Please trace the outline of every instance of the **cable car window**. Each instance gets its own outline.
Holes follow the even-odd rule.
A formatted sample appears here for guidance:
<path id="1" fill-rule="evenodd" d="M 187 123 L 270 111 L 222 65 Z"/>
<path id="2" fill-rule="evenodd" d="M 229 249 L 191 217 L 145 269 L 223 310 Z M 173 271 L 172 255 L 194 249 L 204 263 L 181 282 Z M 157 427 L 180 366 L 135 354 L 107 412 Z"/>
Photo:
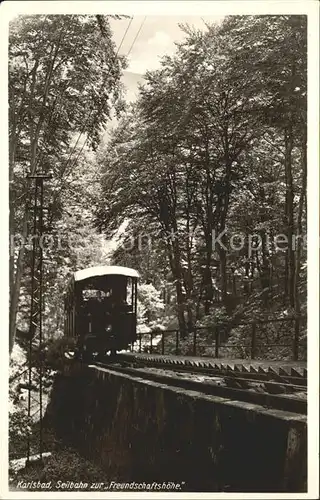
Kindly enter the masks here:
<path id="1" fill-rule="evenodd" d="M 127 299 L 127 303 L 130 307 L 130 309 L 132 308 L 133 300 L 133 295 L 134 289 L 133 282 L 132 278 L 128 277 L 127 280 L 126 295 Z"/>
<path id="2" fill-rule="evenodd" d="M 82 292 L 82 296 L 85 301 L 90 299 L 94 299 L 98 301 L 109 298 L 112 296 L 112 291 L 111 289 L 104 291 L 105 290 L 88 289 L 84 289 Z"/>

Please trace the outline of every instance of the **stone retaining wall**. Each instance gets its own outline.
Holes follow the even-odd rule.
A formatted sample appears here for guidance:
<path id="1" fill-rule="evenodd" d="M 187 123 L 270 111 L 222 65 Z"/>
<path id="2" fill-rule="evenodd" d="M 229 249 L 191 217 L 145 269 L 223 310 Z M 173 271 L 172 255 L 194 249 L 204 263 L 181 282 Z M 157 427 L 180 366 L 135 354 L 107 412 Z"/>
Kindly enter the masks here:
<path id="1" fill-rule="evenodd" d="M 177 388 L 116 373 L 111 370 L 94 367 L 74 367 L 56 376 L 47 417 L 52 423 L 60 437 L 98 464 L 110 474 L 110 480 L 145 482 L 173 481 L 182 483 L 184 491 L 291 492 L 306 491 L 307 424 L 305 416 L 262 408 L 248 403 L 241 403 Z"/>

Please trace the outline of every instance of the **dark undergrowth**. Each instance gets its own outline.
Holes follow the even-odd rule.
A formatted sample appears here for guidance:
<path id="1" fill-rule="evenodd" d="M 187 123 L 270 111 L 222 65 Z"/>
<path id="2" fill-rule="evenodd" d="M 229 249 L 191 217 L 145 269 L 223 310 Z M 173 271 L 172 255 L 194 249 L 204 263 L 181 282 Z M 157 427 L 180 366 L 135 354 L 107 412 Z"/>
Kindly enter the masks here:
<path id="1" fill-rule="evenodd" d="M 26 454 L 20 455 L 19 459 L 12 459 L 9 463 L 9 489 L 15 491 L 92 491 L 96 485 L 101 486 L 97 489 L 103 489 L 103 484 L 109 484 L 109 478 L 106 473 L 90 461 L 81 456 L 77 451 L 69 447 L 66 447 L 63 443 L 56 439 L 52 431 L 45 429 L 43 435 L 43 446 L 44 456 L 42 461 L 36 460 L 31 460 L 28 466 L 25 466 L 25 460 Z M 37 428 L 32 435 L 32 442 L 31 453 L 39 453 Z M 23 445 L 27 448 L 27 440 L 25 439 L 24 443 L 20 442 L 19 447 L 15 446 L 15 451 L 23 449 Z M 11 450 L 14 443 L 10 443 Z"/>

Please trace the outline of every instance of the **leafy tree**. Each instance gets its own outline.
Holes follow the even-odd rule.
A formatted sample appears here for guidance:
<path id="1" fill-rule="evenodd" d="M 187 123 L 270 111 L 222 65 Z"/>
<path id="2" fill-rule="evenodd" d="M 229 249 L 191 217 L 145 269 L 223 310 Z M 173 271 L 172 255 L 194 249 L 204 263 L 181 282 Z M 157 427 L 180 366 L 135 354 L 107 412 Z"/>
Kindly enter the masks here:
<path id="1" fill-rule="evenodd" d="M 100 158 L 103 197 L 98 209 L 100 227 L 104 230 L 113 224 L 126 219 L 131 236 L 137 239 L 139 230 L 147 227 L 156 242 L 147 253 L 149 262 L 153 262 L 153 283 L 159 274 L 156 263 L 166 260 L 164 276 L 175 285 L 179 327 L 182 333 L 189 329 L 204 315 L 208 315 L 217 300 L 231 316 L 237 305 L 256 300 L 256 292 L 261 294 L 264 309 L 271 310 L 270 291 L 277 287 L 280 308 L 290 306 L 299 314 L 301 289 L 300 271 L 304 250 L 299 239 L 296 253 L 292 245 L 295 231 L 302 233 L 305 227 L 306 153 L 306 25 L 304 16 L 229 16 L 220 27 L 212 26 L 205 33 L 183 26 L 187 36 L 173 57 L 165 57 L 159 70 L 147 73 L 135 109 L 122 121 L 112 137 L 108 149 Z M 235 232 L 244 234 L 244 246 L 239 252 L 226 245 Z M 283 251 L 275 246 L 272 238 L 279 233 L 288 234 L 288 248 Z M 136 262 L 145 262 L 135 247 L 119 257 Z M 251 236 L 254 232 L 262 243 L 250 253 Z M 223 234 L 220 245 L 213 249 L 213 232 Z"/>
<path id="2" fill-rule="evenodd" d="M 13 237 L 19 230 L 25 240 L 28 233 L 29 212 L 28 203 L 31 196 L 31 182 L 26 178 L 26 174 L 34 174 L 40 171 L 48 173 L 50 169 L 56 178 L 65 178 L 73 167 L 71 155 L 82 134 L 94 150 L 99 142 L 100 133 L 109 117 L 113 104 L 118 102 L 121 109 L 121 86 L 119 82 L 125 62 L 123 58 L 117 55 L 108 21 L 105 16 L 93 16 L 71 15 L 36 15 L 18 17 L 10 24 L 9 51 L 9 155 L 10 201 L 10 229 Z M 10 271 L 10 351 L 14 342 L 17 310 L 24 265 L 25 246 L 22 245 L 18 254 L 11 250 Z M 57 206 L 53 205 L 50 209 L 55 210 Z"/>
<path id="3" fill-rule="evenodd" d="M 274 146 L 274 156 L 280 152 L 285 188 L 284 224 L 288 238 L 288 246 L 285 265 L 287 289 L 290 306 L 300 312 L 298 286 L 301 261 L 301 239 L 298 240 L 296 253 L 295 248 L 294 235 L 298 232 L 301 236 L 303 229 L 303 217 L 306 191 L 307 161 L 306 149 L 307 133 L 307 116 L 306 112 L 307 96 L 307 35 L 306 16 L 232 16 L 227 19 L 222 29 L 223 36 L 230 41 L 229 54 L 233 77 L 242 83 L 243 91 L 255 105 L 255 112 L 259 114 L 261 123 L 267 125 L 266 136 Z"/>

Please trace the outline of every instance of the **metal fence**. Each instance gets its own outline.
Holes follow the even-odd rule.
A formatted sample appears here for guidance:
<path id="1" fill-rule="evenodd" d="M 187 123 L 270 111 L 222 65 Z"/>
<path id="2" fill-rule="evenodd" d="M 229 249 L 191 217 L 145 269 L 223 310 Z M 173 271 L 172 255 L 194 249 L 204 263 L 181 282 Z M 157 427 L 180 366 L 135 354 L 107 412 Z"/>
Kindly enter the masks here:
<path id="1" fill-rule="evenodd" d="M 295 360 L 306 359 L 307 353 L 306 330 L 306 316 L 273 319 L 263 319 L 233 324 L 222 323 L 214 326 L 193 328 L 184 337 L 178 329 L 159 331 L 153 331 L 138 334 L 138 342 L 133 349 L 142 352 L 165 354 L 200 356 L 252 359 L 291 359 Z"/>

